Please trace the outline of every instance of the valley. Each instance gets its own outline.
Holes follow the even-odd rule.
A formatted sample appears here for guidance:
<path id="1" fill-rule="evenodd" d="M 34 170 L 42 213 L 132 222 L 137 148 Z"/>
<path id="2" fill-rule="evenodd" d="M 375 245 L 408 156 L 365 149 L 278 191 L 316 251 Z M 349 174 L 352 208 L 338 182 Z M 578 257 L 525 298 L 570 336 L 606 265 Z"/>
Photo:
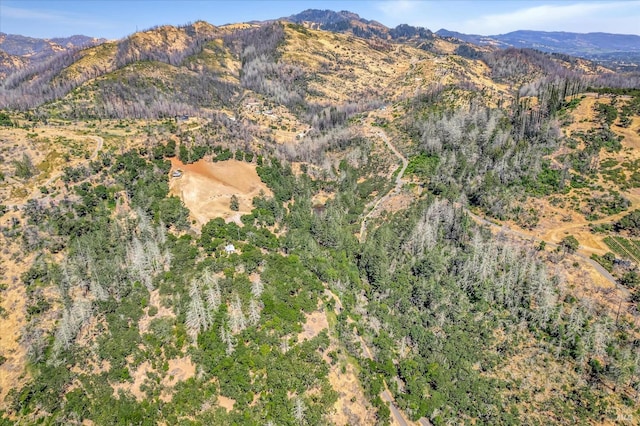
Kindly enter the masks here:
<path id="1" fill-rule="evenodd" d="M 232 424 L 253 425 L 636 424 L 640 414 L 640 272 L 640 78 L 577 59 L 530 50 L 477 47 L 420 29 L 390 28 L 349 13 L 308 13 L 282 20 L 216 26 L 200 21 L 179 27 L 161 26 L 55 56 L 47 66 L 21 69 L 0 83 L 0 414 L 3 424 Z"/>

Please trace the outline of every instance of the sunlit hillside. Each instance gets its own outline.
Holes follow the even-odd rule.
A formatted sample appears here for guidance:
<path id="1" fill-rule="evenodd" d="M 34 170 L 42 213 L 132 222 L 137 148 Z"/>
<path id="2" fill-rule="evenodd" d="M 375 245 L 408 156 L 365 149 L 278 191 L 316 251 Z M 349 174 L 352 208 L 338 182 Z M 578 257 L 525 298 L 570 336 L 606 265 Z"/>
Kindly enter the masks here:
<path id="1" fill-rule="evenodd" d="M 581 59 L 526 49 L 481 47 L 406 25 L 392 29 L 350 13 L 315 12 L 279 21 L 214 26 L 205 22 L 152 28 L 118 40 L 63 52 L 40 64 L 20 67 L 0 83 L 0 406 L 3 424 L 224 424 L 253 425 L 636 424 L 640 414 L 639 302 L 640 298 L 640 79 Z"/>

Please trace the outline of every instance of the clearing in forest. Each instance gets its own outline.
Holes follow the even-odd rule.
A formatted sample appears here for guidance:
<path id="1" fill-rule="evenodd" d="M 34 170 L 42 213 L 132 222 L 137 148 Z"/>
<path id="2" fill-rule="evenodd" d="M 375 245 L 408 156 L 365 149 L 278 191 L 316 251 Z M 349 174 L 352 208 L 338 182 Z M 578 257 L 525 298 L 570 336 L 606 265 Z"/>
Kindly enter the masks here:
<path id="1" fill-rule="evenodd" d="M 201 160 L 192 164 L 184 164 L 176 158 L 171 158 L 172 167 L 170 177 L 175 170 L 182 170 L 182 176 L 170 178 L 170 194 L 180 197 L 198 226 L 202 226 L 214 218 L 221 217 L 228 221 L 234 221 L 240 224 L 240 217 L 251 212 L 253 208 L 251 200 L 262 192 L 267 196 L 271 196 L 271 192 L 261 180 L 256 171 L 256 165 L 235 160 L 231 160 L 216 162 Z M 235 195 L 238 201 L 237 211 L 231 210 L 231 197 Z"/>

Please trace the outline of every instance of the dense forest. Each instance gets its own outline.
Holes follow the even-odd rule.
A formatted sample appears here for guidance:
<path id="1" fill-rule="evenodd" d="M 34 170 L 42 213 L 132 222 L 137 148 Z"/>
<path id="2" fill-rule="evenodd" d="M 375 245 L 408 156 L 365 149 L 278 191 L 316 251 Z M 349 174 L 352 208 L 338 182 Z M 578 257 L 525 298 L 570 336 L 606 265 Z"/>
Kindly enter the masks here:
<path id="1" fill-rule="evenodd" d="M 2 424 L 225 424 L 250 425 L 391 424 L 396 407 L 408 421 L 438 424 L 635 424 L 640 413 L 640 354 L 636 304 L 640 301 L 640 279 L 633 263 L 621 265 L 623 252 L 634 258 L 630 248 L 592 258 L 616 277 L 625 297 L 614 308 L 586 295 L 574 279 L 588 259 L 573 235 L 563 235 L 556 245 L 495 230 L 494 220 L 532 230 L 542 218 L 527 204 L 562 198 L 572 190 L 589 191 L 580 210 L 595 231 L 630 243 L 640 232 L 640 218 L 627 194 L 640 179 L 633 173 L 639 162 L 606 166 L 604 156 L 629 152 L 616 132 L 639 130 L 639 76 L 584 71 L 573 58 L 520 48 L 482 52 L 467 47 L 451 55 L 400 44 L 393 57 L 368 40 L 278 22 L 222 29 L 201 22 L 180 27 L 158 27 L 119 41 L 65 53 L 40 66 L 10 75 L 0 86 L 0 135 L 3 145 L 1 183 L 25 189 L 0 199 L 5 263 L 26 260 L 17 283 L 1 282 L 3 293 L 17 285 L 27 298 L 19 342 L 27 354 L 26 372 L 2 404 Z M 177 160 L 188 174 L 190 165 L 237 162 L 253 169 L 269 190 L 251 199 L 251 208 L 230 221 L 218 216 L 198 225 L 183 196 L 171 191 Z M 97 153 L 66 157 L 58 178 L 38 179 L 45 168 L 26 155 L 13 159 L 9 146 L 23 131 L 31 141 L 47 128 L 74 128 L 107 141 Z M 491 91 L 475 75 L 439 70 L 457 81 L 421 81 L 399 77 L 378 90 L 360 82 L 356 60 L 360 48 L 368 55 L 387 55 L 387 65 L 414 73 L 411 54 L 427 65 L 448 58 L 459 65 L 485 69 Z M 314 51 L 314 62 L 291 59 L 290 47 L 313 41 L 310 32 L 336 49 Z M 594 102 L 589 130 L 569 130 L 573 113 L 589 95 Z M 330 80 L 338 66 L 354 67 L 352 88 Z M 358 389 L 345 400 L 340 380 L 353 377 Z M 329 92 L 361 95 L 323 100 L 322 86 Z M 234 193 L 228 209 L 237 213 L 241 207 Z M 310 324 L 319 317 L 323 326 L 310 333 Z M 399 26 L 398 38 L 413 36 Z M 356 405 L 372 417 L 360 417 Z"/>

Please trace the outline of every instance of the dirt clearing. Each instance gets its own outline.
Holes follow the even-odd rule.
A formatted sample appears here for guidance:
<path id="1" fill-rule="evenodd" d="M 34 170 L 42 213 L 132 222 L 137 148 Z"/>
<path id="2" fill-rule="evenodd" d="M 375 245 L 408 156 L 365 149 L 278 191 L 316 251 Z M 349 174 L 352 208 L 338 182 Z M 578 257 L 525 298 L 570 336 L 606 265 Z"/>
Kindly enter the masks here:
<path id="1" fill-rule="evenodd" d="M 305 316 L 307 321 L 303 325 L 303 331 L 298 334 L 298 342 L 301 342 L 305 340 L 310 340 L 320 334 L 323 330 L 327 330 L 329 326 L 326 315 L 323 311 L 315 311 Z"/>
<path id="2" fill-rule="evenodd" d="M 172 168 L 169 176 L 179 169 L 182 173 L 180 177 L 170 177 L 170 193 L 181 198 L 185 205 L 190 211 L 198 226 L 202 226 L 212 219 L 220 217 L 228 221 L 234 221 L 240 223 L 239 219 L 242 215 L 250 213 L 252 209 L 252 199 L 262 191 L 266 196 L 271 196 L 271 192 L 261 180 L 256 171 L 256 165 L 235 160 L 212 162 L 201 160 L 195 163 L 186 165 L 175 158 L 171 158 Z M 234 195 L 238 198 L 238 211 L 231 210 L 231 200 Z"/>

